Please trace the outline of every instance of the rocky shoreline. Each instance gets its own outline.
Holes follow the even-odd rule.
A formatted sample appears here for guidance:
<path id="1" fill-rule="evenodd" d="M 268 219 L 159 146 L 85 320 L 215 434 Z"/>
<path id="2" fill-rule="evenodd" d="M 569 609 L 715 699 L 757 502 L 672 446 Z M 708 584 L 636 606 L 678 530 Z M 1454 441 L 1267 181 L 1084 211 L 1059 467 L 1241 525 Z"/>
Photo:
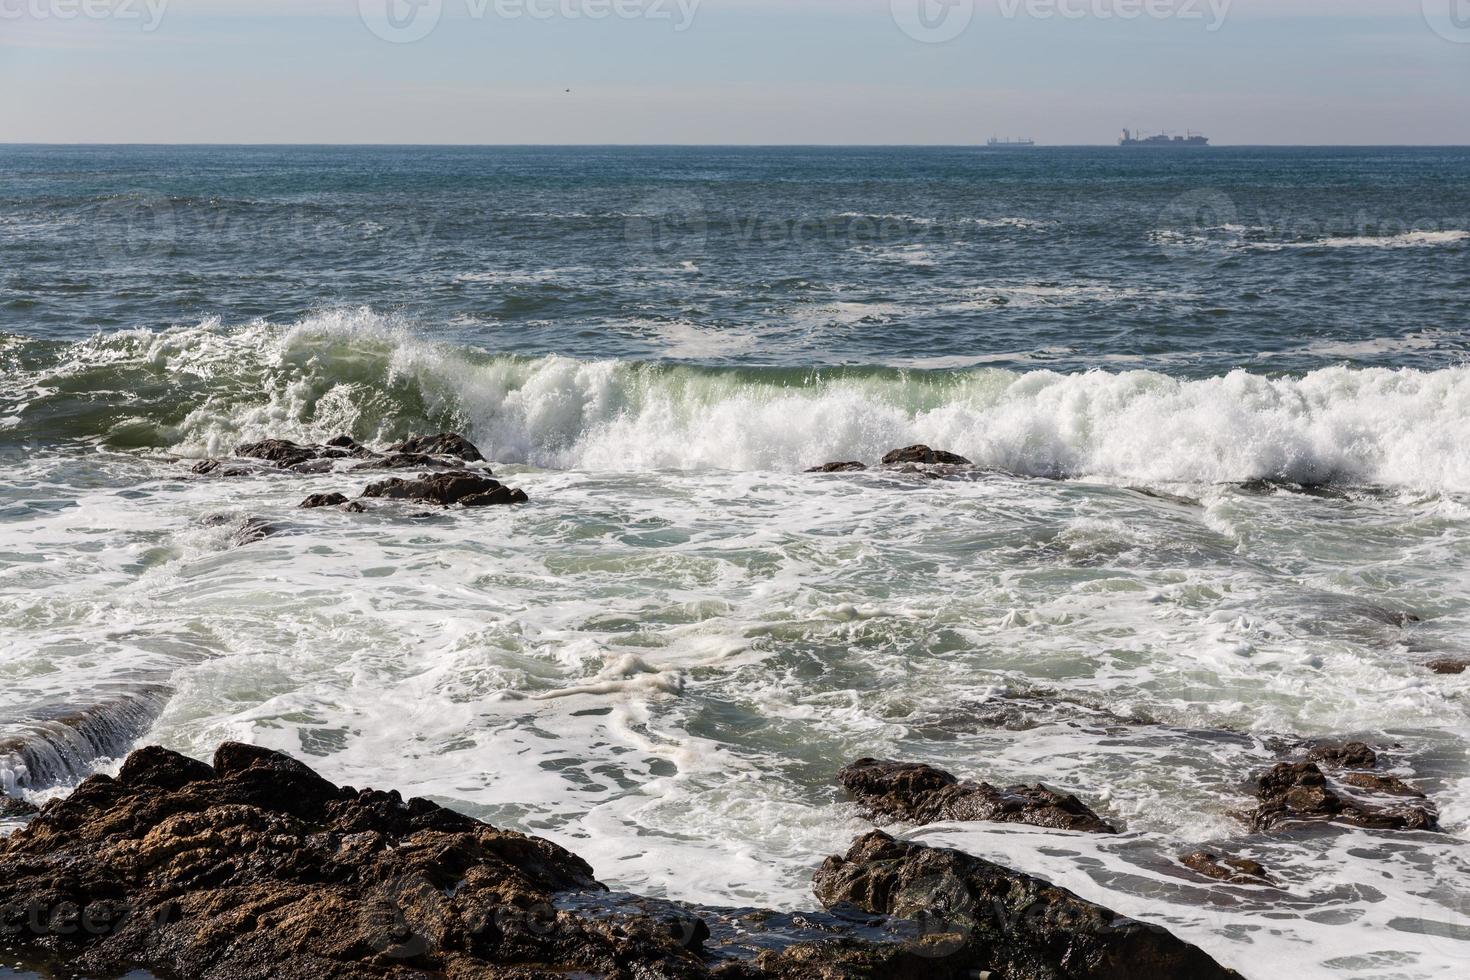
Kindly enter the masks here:
<path id="1" fill-rule="evenodd" d="M 969 855 L 869 832 L 816 870 L 813 888 L 825 911 L 793 916 L 762 910 L 707 909 L 611 893 L 583 860 L 551 842 L 490 826 L 424 800 L 333 785 L 286 754 L 229 742 L 219 747 L 211 766 L 154 746 L 130 754 L 116 777 L 90 776 L 67 798 L 50 802 L 22 829 L 0 842 L 0 930 L 10 953 L 105 977 L 143 968 L 158 977 L 218 980 L 597 977 L 750 980 L 1004 977 L 1013 980 L 1084 978 L 1211 980 L 1238 976 L 1192 945 L 1036 879 Z"/>

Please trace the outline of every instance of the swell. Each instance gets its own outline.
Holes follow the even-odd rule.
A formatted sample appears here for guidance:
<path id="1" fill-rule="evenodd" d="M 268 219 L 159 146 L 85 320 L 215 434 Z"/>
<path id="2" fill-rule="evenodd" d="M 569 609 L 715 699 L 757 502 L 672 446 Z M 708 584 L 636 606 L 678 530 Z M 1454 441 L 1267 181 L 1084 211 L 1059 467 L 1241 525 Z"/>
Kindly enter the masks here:
<path id="1" fill-rule="evenodd" d="M 239 441 L 269 437 L 320 440 L 345 431 L 371 443 L 418 431 L 462 429 L 499 462 L 585 470 L 797 470 L 833 459 L 874 459 L 895 446 L 924 442 L 963 454 L 979 464 L 1030 476 L 1205 483 L 1261 479 L 1470 490 L 1470 367 L 1435 370 L 1327 368 L 1296 377 L 1237 372 L 1187 380 L 1151 371 L 1062 373 L 1052 371 L 751 368 L 707 368 L 615 360 L 507 356 L 423 339 L 415 324 L 363 310 L 324 313 L 287 327 L 261 323 L 232 328 L 210 321 L 194 327 L 112 333 L 67 346 L 0 337 L 0 441 L 83 442 L 196 456 L 225 453 Z"/>

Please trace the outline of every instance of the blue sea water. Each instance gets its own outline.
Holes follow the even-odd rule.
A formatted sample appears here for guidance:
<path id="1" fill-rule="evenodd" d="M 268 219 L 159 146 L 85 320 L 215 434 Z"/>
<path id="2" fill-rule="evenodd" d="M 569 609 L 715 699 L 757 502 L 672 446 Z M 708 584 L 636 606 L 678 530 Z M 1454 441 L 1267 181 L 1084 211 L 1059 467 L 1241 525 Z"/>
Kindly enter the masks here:
<path id="1" fill-rule="evenodd" d="M 293 751 L 338 782 L 393 787 L 568 844 L 614 885 L 708 903 L 804 907 L 812 868 L 868 826 L 832 788 L 836 768 L 863 755 L 915 759 L 998 784 L 1042 782 L 1075 793 L 1126 832 L 1103 840 L 1015 826 L 955 825 L 913 832 L 1007 862 L 1177 932 L 1250 977 L 1459 977 L 1470 954 L 1470 675 L 1435 675 L 1427 662 L 1465 657 L 1470 615 L 1470 149 L 64 147 L 0 146 L 0 781 L 7 792 L 44 800 L 143 741 L 206 756 L 226 737 Z M 190 467 L 252 438 L 323 440 L 344 432 L 371 444 L 447 428 L 465 432 L 530 505 L 432 516 L 297 510 L 306 493 L 361 490 L 361 473 L 208 480 Z M 1239 819 L 1256 775 L 1310 739 L 1363 737 L 1440 806 L 1439 832 L 1252 834 Z M 977 464 L 939 480 L 889 471 L 814 477 L 805 468 L 923 441 Z M 1275 888 L 1224 886 L 1193 877 L 1176 858 L 1201 846 L 1268 864 Z M 269 521 L 279 534 L 238 548 L 231 535 L 247 518 Z"/>

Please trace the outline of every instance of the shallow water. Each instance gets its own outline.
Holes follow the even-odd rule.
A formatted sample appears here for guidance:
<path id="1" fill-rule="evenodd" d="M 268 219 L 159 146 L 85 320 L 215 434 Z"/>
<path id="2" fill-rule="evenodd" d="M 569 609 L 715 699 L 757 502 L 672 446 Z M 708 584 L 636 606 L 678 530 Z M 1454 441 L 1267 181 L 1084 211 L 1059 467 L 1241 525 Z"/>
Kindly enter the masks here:
<path id="1" fill-rule="evenodd" d="M 0 149 L 16 179 L 0 195 L 7 258 L 0 311 L 0 739 L 46 733 L 52 752 L 29 769 L 0 768 L 10 790 L 42 800 L 141 739 L 206 757 L 221 739 L 241 738 L 297 753 L 337 782 L 399 788 L 569 845 L 617 888 L 719 906 L 811 907 L 810 873 L 867 827 L 833 788 L 836 768 L 865 754 L 921 760 L 992 782 L 1040 781 L 1077 794 L 1126 831 L 1111 840 L 983 824 L 915 832 L 1043 876 L 1196 942 L 1247 976 L 1452 977 L 1470 958 L 1465 836 L 1470 824 L 1470 678 L 1431 675 L 1424 661 L 1462 654 L 1470 604 L 1470 368 L 1461 364 L 1470 268 L 1469 154 L 1449 151 L 1233 151 L 1184 159 L 1066 150 L 1000 159 L 971 151 L 742 151 L 80 150 Z M 441 428 L 465 431 L 530 506 L 427 516 L 295 510 L 308 492 L 361 490 L 363 474 L 201 480 L 188 467 L 251 437 L 323 439 L 346 431 L 367 442 Z M 1441 806 L 1444 833 L 1247 835 L 1235 816 L 1284 737 L 1367 736 Z M 987 469 L 942 481 L 881 472 L 811 477 L 803 468 L 922 441 L 963 454 Z M 1171 861 L 1202 843 L 1262 860 L 1280 888 L 1205 885 Z M 907 232 L 740 238 L 738 219 L 793 223 L 812 215 L 903 216 Z M 1178 197 L 1203 189 L 1230 197 L 1234 218 L 1181 221 Z M 282 533 L 239 549 L 219 515 L 268 518 Z M 411 219 L 438 229 L 421 248 L 390 227 Z M 1247 484 L 1264 478 L 1327 486 L 1309 495 Z M 113 244 L 83 255 L 58 249 L 86 232 Z"/>

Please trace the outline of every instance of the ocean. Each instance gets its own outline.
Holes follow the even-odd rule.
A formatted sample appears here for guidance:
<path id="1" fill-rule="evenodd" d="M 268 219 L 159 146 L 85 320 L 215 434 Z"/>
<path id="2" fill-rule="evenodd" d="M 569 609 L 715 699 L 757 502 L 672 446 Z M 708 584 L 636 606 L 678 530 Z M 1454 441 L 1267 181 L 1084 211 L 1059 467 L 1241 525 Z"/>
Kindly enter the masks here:
<path id="1" fill-rule="evenodd" d="M 944 824 L 910 832 L 1028 871 L 1175 933 L 1250 977 L 1460 978 L 1470 957 L 1470 675 L 1436 675 L 1427 662 L 1470 657 L 1470 149 L 56 147 L 4 146 L 0 159 L 0 783 L 39 802 L 151 742 L 206 758 L 221 740 L 246 740 L 297 754 L 334 782 L 394 788 L 566 844 L 617 887 L 706 904 L 806 909 L 813 868 L 869 826 L 834 785 L 835 770 L 862 756 L 921 761 L 999 785 L 1039 782 L 1075 794 L 1125 832 L 1105 838 L 1003 824 Z M 345 433 L 371 445 L 440 430 L 463 432 L 530 505 L 414 516 L 296 510 L 306 493 L 360 490 L 360 474 L 200 478 L 191 466 L 255 438 L 320 441 Z M 1254 779 L 1302 740 L 1364 738 L 1440 807 L 1439 832 L 1247 831 Z M 807 474 L 826 461 L 867 461 L 916 442 L 965 455 L 977 468 L 936 480 L 897 472 Z M 1193 876 L 1176 859 L 1200 847 L 1261 860 L 1276 886 L 1226 886 Z M 231 533 L 247 517 L 268 520 L 280 533 L 238 548 Z"/>

